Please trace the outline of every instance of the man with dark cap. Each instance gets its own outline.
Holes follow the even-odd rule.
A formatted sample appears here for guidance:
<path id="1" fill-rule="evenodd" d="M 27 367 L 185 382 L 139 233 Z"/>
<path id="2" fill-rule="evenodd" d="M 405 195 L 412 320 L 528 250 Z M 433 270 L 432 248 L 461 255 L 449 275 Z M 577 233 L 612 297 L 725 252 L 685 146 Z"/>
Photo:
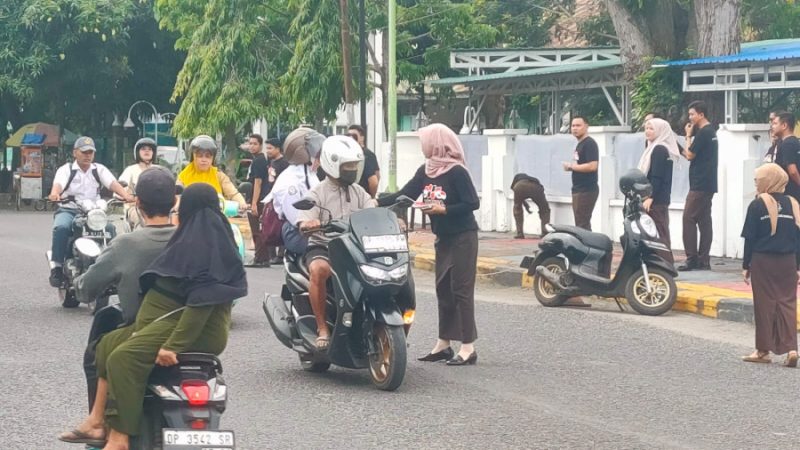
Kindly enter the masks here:
<path id="1" fill-rule="evenodd" d="M 86 273 L 76 279 L 75 284 L 78 301 L 86 303 L 93 301 L 105 292 L 110 286 L 116 286 L 125 323 L 133 323 L 141 305 L 139 277 L 164 249 L 174 233 L 176 228 L 170 223 L 170 212 L 176 201 L 176 179 L 170 171 L 162 167 L 152 167 L 142 172 L 137 182 L 135 207 L 145 226 L 130 233 L 118 236 L 100 255 Z M 93 404 L 96 391 L 96 380 L 95 353 L 96 341 L 91 341 L 87 347 L 84 358 L 84 366 L 89 394 L 89 407 Z"/>

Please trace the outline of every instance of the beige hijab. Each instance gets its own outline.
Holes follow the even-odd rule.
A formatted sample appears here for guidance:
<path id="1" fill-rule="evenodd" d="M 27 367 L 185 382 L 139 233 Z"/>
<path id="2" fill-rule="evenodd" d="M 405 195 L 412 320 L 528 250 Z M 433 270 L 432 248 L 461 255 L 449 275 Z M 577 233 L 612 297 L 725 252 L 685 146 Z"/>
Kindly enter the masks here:
<path id="1" fill-rule="evenodd" d="M 778 214 L 778 201 L 770 194 L 777 193 L 784 193 L 788 180 L 788 176 L 784 170 L 778 165 L 773 163 L 767 163 L 756 169 L 755 174 L 756 187 L 759 195 L 758 196 L 765 204 L 769 215 L 771 227 L 771 235 L 775 235 L 777 230 Z M 793 197 L 789 197 L 792 205 L 792 210 L 796 225 L 800 228 L 800 207 L 797 202 Z"/>
<path id="2" fill-rule="evenodd" d="M 655 118 L 649 120 L 646 124 L 650 124 L 653 128 L 655 136 L 652 141 L 649 141 L 645 151 L 640 160 L 638 167 L 644 174 L 648 174 L 650 169 L 652 154 L 656 146 L 661 145 L 668 149 L 669 157 L 673 162 L 678 162 L 680 155 L 679 150 L 675 134 L 668 122 L 662 119 Z"/>

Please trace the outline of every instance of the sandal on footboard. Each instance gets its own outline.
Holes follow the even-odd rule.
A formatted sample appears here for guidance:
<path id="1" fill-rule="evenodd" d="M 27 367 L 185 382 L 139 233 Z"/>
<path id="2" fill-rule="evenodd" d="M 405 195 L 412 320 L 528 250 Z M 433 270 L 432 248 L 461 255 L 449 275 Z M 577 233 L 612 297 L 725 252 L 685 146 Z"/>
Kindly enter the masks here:
<path id="1" fill-rule="evenodd" d="M 330 337 L 328 336 L 321 336 L 316 339 L 315 344 L 316 347 L 318 351 L 327 350 L 328 347 L 330 342 Z"/>

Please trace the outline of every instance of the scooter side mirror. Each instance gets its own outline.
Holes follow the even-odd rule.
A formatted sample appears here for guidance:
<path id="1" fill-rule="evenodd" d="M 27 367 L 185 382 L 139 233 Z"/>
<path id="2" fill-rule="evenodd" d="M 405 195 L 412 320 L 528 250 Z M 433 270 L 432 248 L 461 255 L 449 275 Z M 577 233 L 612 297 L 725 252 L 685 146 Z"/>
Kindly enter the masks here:
<path id="1" fill-rule="evenodd" d="M 414 200 L 407 196 L 403 195 L 402 195 L 398 197 L 397 201 L 397 205 L 403 208 L 407 208 L 413 205 L 414 201 Z"/>
<path id="2" fill-rule="evenodd" d="M 305 211 L 310 210 L 316 206 L 316 204 L 313 200 L 306 198 L 293 203 L 294 208 Z"/>

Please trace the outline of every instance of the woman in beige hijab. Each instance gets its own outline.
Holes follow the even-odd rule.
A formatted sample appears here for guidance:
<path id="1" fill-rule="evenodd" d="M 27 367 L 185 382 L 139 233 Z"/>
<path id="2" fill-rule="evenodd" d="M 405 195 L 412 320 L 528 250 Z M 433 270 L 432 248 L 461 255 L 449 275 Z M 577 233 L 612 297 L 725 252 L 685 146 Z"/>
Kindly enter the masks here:
<path id="1" fill-rule="evenodd" d="M 742 359 L 747 362 L 771 363 L 770 353 L 787 355 L 785 362 L 786 367 L 796 367 L 798 362 L 797 343 L 797 310 L 798 262 L 800 258 L 800 209 L 796 200 L 783 194 L 788 181 L 788 176 L 781 167 L 773 163 L 761 165 L 755 172 L 755 182 L 759 196 L 749 204 L 742 234 L 745 241 L 743 267 L 743 276 L 745 283 L 752 284 L 756 334 L 756 351 Z"/>

